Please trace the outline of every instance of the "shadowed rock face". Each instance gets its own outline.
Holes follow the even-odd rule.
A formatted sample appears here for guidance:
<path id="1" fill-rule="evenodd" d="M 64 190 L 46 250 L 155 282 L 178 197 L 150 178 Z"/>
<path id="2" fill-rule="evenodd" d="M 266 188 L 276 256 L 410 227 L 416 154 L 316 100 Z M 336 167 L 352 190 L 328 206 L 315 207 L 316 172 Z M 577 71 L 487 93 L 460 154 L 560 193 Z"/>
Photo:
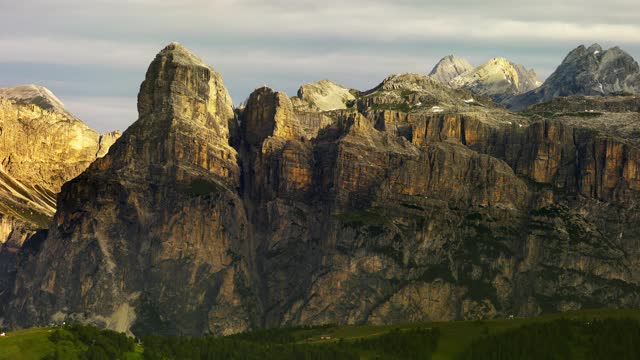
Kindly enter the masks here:
<path id="1" fill-rule="evenodd" d="M 140 117 L 104 157 L 94 162 L 83 174 L 63 186 L 55 218 L 45 241 L 20 252 L 21 263 L 3 318 L 13 325 L 31 326 L 64 319 L 78 319 L 133 333 L 228 334 L 257 328 L 332 323 L 350 324 L 488 318 L 512 314 L 527 315 L 589 307 L 628 307 L 640 305 L 640 220 L 636 207 L 640 192 L 638 145 L 607 129 L 605 122 L 567 114 L 511 114 L 482 96 L 469 104 L 467 90 L 454 90 L 420 74 L 392 75 L 375 88 L 359 95 L 351 108 L 316 113 L 321 121 L 303 117 L 312 111 L 299 109 L 283 94 L 264 87 L 252 92 L 245 108 L 234 113 L 221 77 L 179 44 L 171 44 L 159 53 L 148 71 L 139 96 Z"/>
<path id="2" fill-rule="evenodd" d="M 79 319 L 95 321 L 119 330 L 195 334 L 209 330 L 218 334 L 241 331 L 260 324 L 252 313 L 259 310 L 238 294 L 249 288 L 250 270 L 245 262 L 249 228 L 238 192 L 240 176 L 236 150 L 229 145 L 229 125 L 235 123 L 231 100 L 220 76 L 179 44 L 169 44 L 154 60 L 141 87 L 139 98 L 140 118 L 123 135 L 106 156 L 93 163 L 83 174 L 64 186 L 59 198 L 60 205 L 48 238 L 38 255 L 37 265 L 18 275 L 17 283 L 21 290 L 14 307 L 28 322 L 42 322 L 71 314 Z M 40 283 L 36 291 L 28 284 Z"/>
<path id="3" fill-rule="evenodd" d="M 587 48 L 582 45 L 571 51 L 556 70 L 539 88 L 512 98 L 504 103 L 513 110 L 521 110 L 531 105 L 548 101 L 559 96 L 584 95 L 608 95 L 621 92 L 636 93 L 640 92 L 640 68 L 638 64 L 629 54 L 617 47 L 605 50 L 596 43 Z"/>
<path id="4" fill-rule="evenodd" d="M 104 155 L 119 136 L 118 132 L 101 135 L 67 112 L 60 101 L 47 89 L 39 86 L 32 85 L 0 89 L 0 313 L 7 302 L 13 287 L 20 250 L 24 247 L 24 253 L 31 253 L 31 244 L 38 243 L 45 237 L 42 230 L 48 227 L 55 212 L 57 194 L 60 190 L 63 183 L 75 177 L 87 168 L 92 161 Z"/>

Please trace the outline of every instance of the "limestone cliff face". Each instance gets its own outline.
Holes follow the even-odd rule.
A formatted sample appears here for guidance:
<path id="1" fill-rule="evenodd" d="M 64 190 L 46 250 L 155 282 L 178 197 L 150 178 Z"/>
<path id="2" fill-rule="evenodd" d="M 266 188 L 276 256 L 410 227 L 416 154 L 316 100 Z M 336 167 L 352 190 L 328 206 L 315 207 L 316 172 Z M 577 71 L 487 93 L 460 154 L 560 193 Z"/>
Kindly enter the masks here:
<path id="1" fill-rule="evenodd" d="M 315 138 L 321 129 L 331 124 L 333 120 L 325 113 L 329 111 L 345 109 L 354 105 L 357 91 L 345 87 L 328 80 L 322 80 L 318 82 L 302 85 L 298 91 L 297 96 L 291 98 L 294 110 L 304 133 L 305 138 L 310 139 Z"/>
<path id="2" fill-rule="evenodd" d="M 254 91 L 249 98 L 241 117 L 243 145 L 243 149 L 247 163 L 244 169 L 247 195 L 255 199 L 271 199 L 279 196 L 303 198 L 312 185 L 312 155 L 311 148 L 305 140 L 304 133 L 293 107 L 292 103 L 286 94 L 264 87 Z"/>
<path id="3" fill-rule="evenodd" d="M 240 186 L 237 153 L 229 144 L 229 127 L 235 120 L 230 98 L 219 75 L 180 45 L 173 43 L 160 52 L 149 68 L 139 96 L 140 118 L 123 135 L 106 156 L 93 163 L 83 174 L 64 186 L 59 198 L 59 206 L 47 240 L 34 260 L 35 266 L 19 273 L 16 281 L 18 294 L 8 315 L 36 323 L 65 318 L 94 321 L 115 329 L 190 334 L 207 332 L 224 333 L 243 331 L 259 324 L 252 313 L 259 310 L 248 297 L 252 270 L 246 265 L 248 228 L 242 202 L 237 192 Z"/>
<path id="4" fill-rule="evenodd" d="M 35 230 L 47 227 L 55 211 L 56 197 L 63 183 L 77 176 L 97 158 L 104 155 L 119 136 L 117 132 L 101 135 L 68 113 L 61 102 L 47 88 L 31 85 L 0 89 L 0 217 L 6 220 L 5 225 L 6 231 L 0 232 L 0 243 L 7 241 L 12 232 L 19 233 L 29 229 Z M 15 228 L 8 225 L 14 224 Z"/>
<path id="5" fill-rule="evenodd" d="M 265 87 L 252 92 L 245 108 L 234 113 L 220 76 L 181 46 L 171 43 L 152 62 L 139 94 L 140 117 L 106 155 L 62 188 L 55 218 L 45 238 L 19 251 L 21 263 L 2 309 L 5 321 L 17 326 L 33 326 L 55 320 L 76 319 L 134 333 L 227 334 L 257 328 L 332 323 L 351 324 L 487 318 L 517 314 L 524 316 L 587 307 L 640 307 L 640 214 L 635 208 L 640 196 L 638 143 L 620 129 L 633 113 L 604 112 L 586 116 L 545 111 L 523 115 L 510 113 L 480 95 L 470 103 L 468 90 L 451 88 L 421 74 L 392 75 L 375 88 L 357 95 L 353 107 L 315 112 L 321 121 L 309 121 L 286 95 Z M 608 118 L 617 118 L 620 126 L 611 129 Z"/>
<path id="6" fill-rule="evenodd" d="M 17 266 L 23 254 L 30 254 L 46 235 L 42 229 L 48 228 L 56 208 L 56 197 L 63 183 L 77 176 L 97 158 L 103 156 L 119 136 L 118 132 L 101 135 L 68 113 L 60 100 L 47 89 L 39 86 L 31 85 L 0 89 L 0 304 L 0 311 L 8 303 L 14 284 Z"/>

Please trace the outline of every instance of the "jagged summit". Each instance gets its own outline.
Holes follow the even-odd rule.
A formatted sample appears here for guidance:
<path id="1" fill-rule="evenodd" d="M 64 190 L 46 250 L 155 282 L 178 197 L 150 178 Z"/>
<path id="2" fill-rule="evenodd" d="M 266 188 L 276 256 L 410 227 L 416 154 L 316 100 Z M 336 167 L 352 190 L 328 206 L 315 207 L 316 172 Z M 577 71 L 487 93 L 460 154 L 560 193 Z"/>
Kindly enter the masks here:
<path id="1" fill-rule="evenodd" d="M 251 145 L 260 145 L 267 137 L 274 136 L 292 140 L 299 139 L 303 136 L 298 119 L 294 113 L 292 102 L 286 94 L 265 86 L 254 90 L 250 96 L 244 109 L 241 123 L 243 134 L 247 143 Z"/>
<path id="2" fill-rule="evenodd" d="M 233 125 L 234 114 L 232 101 L 220 75 L 207 65 L 198 57 L 178 43 L 171 43 L 158 53 L 148 69 L 145 80 L 141 85 L 138 97 L 138 108 L 140 120 L 151 114 L 157 114 L 155 122 L 173 122 L 177 119 L 197 123 L 197 126 L 204 126 L 216 133 L 220 138 L 229 139 L 229 127 Z"/>
<path id="3" fill-rule="evenodd" d="M 297 98 L 294 98 L 294 106 L 299 109 L 304 108 L 308 110 L 321 111 L 326 111 L 340 109 L 345 109 L 347 102 L 355 100 L 352 90 L 327 79 L 316 82 L 302 85 L 297 92 Z"/>
<path id="4" fill-rule="evenodd" d="M 598 44 L 593 44 L 588 47 L 581 45 L 572 50 L 558 67 L 539 88 L 511 99 L 505 104 L 513 110 L 520 110 L 534 104 L 548 101 L 558 96 L 585 95 L 608 95 L 623 92 L 636 93 L 640 92 L 640 68 L 637 62 L 627 53 L 619 47 L 615 47 L 605 50 Z"/>
<path id="5" fill-rule="evenodd" d="M 171 60 L 182 65 L 195 65 L 200 66 L 209 67 L 203 60 L 193 53 L 183 45 L 177 42 L 171 42 L 161 50 L 158 56 L 166 56 L 171 55 L 173 59 Z"/>
<path id="6" fill-rule="evenodd" d="M 139 143 L 142 138 L 162 149 L 157 152 L 163 156 L 157 157 L 152 154 L 145 154 L 139 158 L 144 160 L 144 167 L 151 163 L 168 161 L 190 176 L 203 172 L 218 176 L 218 181 L 235 186 L 239 175 L 235 160 L 236 152 L 230 145 L 230 132 L 235 130 L 235 117 L 232 100 L 224 84 L 221 76 L 199 58 L 179 43 L 171 43 L 159 52 L 149 67 L 138 96 L 139 119 L 123 134 L 123 142 Z M 119 154 L 123 161 L 128 161 L 131 156 L 124 154 Z M 198 151 L 194 152 L 189 150 L 193 146 L 198 147 Z"/>
<path id="7" fill-rule="evenodd" d="M 473 93 L 465 89 L 456 89 L 440 82 L 427 75 L 411 73 L 391 74 L 374 88 L 365 92 L 357 99 L 358 109 L 393 109 L 407 111 L 417 111 L 435 108 L 436 112 L 459 106 L 467 106 L 468 102 L 475 102 Z"/>
<path id="8" fill-rule="evenodd" d="M 459 88 L 463 87 L 479 94 L 488 96 L 498 103 L 511 96 L 529 91 L 541 85 L 534 70 L 527 70 L 524 66 L 514 63 L 503 57 L 496 57 L 474 69 L 456 77 L 449 83 L 454 87 Z"/>
<path id="9" fill-rule="evenodd" d="M 222 335 L 264 328 L 338 324 L 387 324 L 413 321 L 503 318 L 511 314 L 523 316 L 593 307 L 640 307 L 639 245 L 640 149 L 624 135 L 636 136 L 634 114 L 556 114 L 525 114 L 514 114 L 465 88 L 455 89 L 424 74 L 394 74 L 369 91 L 352 93 L 356 99 L 343 110 L 299 112 L 286 95 L 263 86 L 251 94 L 245 108 L 234 110 L 220 76 L 183 47 L 173 44 L 162 50 L 151 64 L 140 90 L 140 117 L 105 156 L 63 186 L 48 234 L 36 252 L 21 254 L 13 272 L 0 271 L 0 316 L 11 326 L 34 326 L 63 321 L 85 322 L 135 334 Z M 499 58 L 486 66 L 520 84 L 522 75 Z M 320 90 L 333 84 L 319 81 Z M 617 119 L 614 133 L 609 119 Z"/>
<path id="10" fill-rule="evenodd" d="M 465 58 L 458 57 L 454 55 L 447 55 L 440 60 L 434 67 L 429 74 L 429 76 L 438 81 L 442 83 L 447 84 L 454 78 L 474 68 Z"/>
<path id="11" fill-rule="evenodd" d="M 603 49 L 598 43 L 594 43 L 587 49 L 590 51 L 602 51 Z"/>
<path id="12" fill-rule="evenodd" d="M 58 199 L 58 210 L 54 223 L 66 223 L 70 216 L 77 216 L 73 225 L 58 227 L 51 232 L 39 254 L 40 260 L 29 276 L 38 279 L 54 273 L 56 278 L 48 291 L 61 295 L 55 300 L 65 307 L 64 314 L 75 313 L 85 320 L 98 322 L 122 331 L 129 330 L 137 320 L 146 326 L 148 313 L 133 310 L 139 305 L 150 304 L 162 314 L 167 313 L 164 304 L 169 305 L 178 316 L 170 321 L 185 334 L 193 327 L 199 328 L 210 322 L 220 328 L 248 329 L 247 321 L 224 311 L 223 306 L 212 309 L 213 304 L 233 305 L 234 285 L 243 272 L 233 260 L 240 252 L 237 239 L 247 239 L 246 224 L 241 223 L 244 213 L 236 190 L 240 187 L 240 173 L 236 150 L 230 146 L 229 126 L 235 119 L 231 99 L 219 75 L 183 46 L 173 43 L 161 50 L 150 65 L 138 96 L 139 118 L 124 133 L 105 157 L 93 162 L 84 172 L 64 185 Z M 80 268 L 94 267 L 93 279 L 102 286 L 89 288 L 85 294 L 93 300 L 86 301 L 62 289 L 70 289 L 75 270 L 59 262 L 59 251 L 78 261 Z M 44 298 L 34 300 L 39 311 L 24 316 L 41 317 L 51 304 Z M 227 324 L 219 324 L 216 311 L 221 311 Z M 171 279 L 158 275 L 172 273 Z M 81 231 L 82 227 L 91 228 L 90 232 Z M 187 264 L 178 259 L 189 259 Z"/>
<path id="13" fill-rule="evenodd" d="M 28 103 L 36 105 L 46 110 L 47 110 L 67 115 L 71 115 L 66 110 L 64 105 L 61 100 L 54 95 L 50 90 L 42 86 L 32 84 L 28 85 L 22 85 L 13 87 L 3 88 L 0 89 L 0 97 L 2 97 L 22 103 Z"/>

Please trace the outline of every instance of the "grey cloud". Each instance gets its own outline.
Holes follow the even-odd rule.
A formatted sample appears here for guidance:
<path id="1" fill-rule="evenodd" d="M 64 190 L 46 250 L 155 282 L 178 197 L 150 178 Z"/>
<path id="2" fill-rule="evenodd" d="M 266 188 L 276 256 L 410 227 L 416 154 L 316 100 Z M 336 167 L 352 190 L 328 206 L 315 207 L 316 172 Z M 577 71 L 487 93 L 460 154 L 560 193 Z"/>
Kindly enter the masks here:
<path id="1" fill-rule="evenodd" d="M 135 97 L 105 97 L 83 96 L 67 96 L 61 98 L 67 110 L 82 120 L 88 125 L 102 133 L 117 130 L 122 130 L 126 128 L 137 119 L 137 110 Z"/>

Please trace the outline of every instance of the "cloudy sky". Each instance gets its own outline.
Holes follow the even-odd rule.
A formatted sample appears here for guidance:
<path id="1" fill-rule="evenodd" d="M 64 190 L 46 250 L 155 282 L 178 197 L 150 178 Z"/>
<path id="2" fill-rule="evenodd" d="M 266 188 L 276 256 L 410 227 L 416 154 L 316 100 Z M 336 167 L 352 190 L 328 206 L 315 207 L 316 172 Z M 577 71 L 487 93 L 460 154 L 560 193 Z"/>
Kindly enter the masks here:
<path id="1" fill-rule="evenodd" d="M 32 83 L 44 85 L 60 97 L 70 111 L 98 130 L 124 129 L 136 119 L 136 95 L 148 65 L 159 50 L 171 41 L 181 42 L 221 73 L 235 103 L 243 101 L 253 89 L 264 84 L 294 95 L 300 84 L 327 78 L 360 90 L 371 88 L 389 74 L 403 72 L 428 72 L 443 55 L 453 54 L 465 57 L 476 65 L 500 55 L 536 70 L 542 79 L 548 76 L 572 48 L 597 42 L 606 47 L 618 45 L 640 60 L 640 0 L 550 0 L 522 1 L 516 7 L 514 0 L 451 0 L 447 1 L 385 0 L 55 0 L 0 0 L 0 87 Z"/>

